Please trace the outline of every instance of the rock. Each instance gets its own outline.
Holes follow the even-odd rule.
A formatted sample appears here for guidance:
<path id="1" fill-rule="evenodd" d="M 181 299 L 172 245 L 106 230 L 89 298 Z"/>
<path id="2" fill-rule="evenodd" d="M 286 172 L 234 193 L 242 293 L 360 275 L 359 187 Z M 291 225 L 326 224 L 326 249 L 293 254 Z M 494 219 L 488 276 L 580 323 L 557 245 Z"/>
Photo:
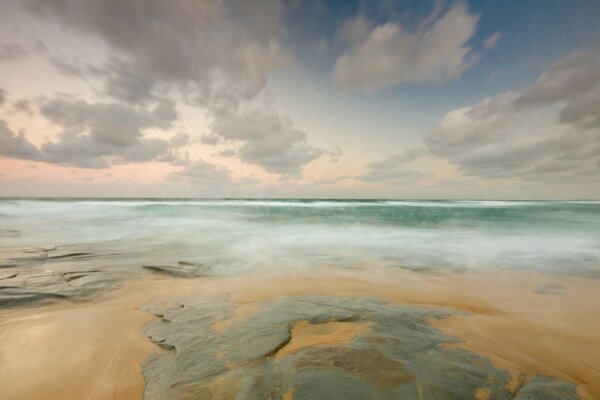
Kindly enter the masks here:
<path id="1" fill-rule="evenodd" d="M 131 268 L 129 264 L 140 265 L 136 260 L 132 261 L 122 254 L 103 252 L 98 249 L 104 249 L 101 243 L 95 246 L 87 245 L 82 245 L 31 247 L 20 247 L 0 249 L 0 307 L 12 307 L 30 303 L 43 304 L 62 298 L 77 300 L 89 298 L 100 291 L 113 289 L 119 287 L 124 282 L 139 273 L 138 268 Z"/>
<path id="2" fill-rule="evenodd" d="M 165 274 L 173 276 L 184 277 L 188 278 L 195 277 L 199 277 L 209 275 L 210 271 L 210 268 L 204 265 L 190 262 L 179 261 L 177 265 L 168 264 L 150 265 L 143 265 L 143 268 L 148 269 L 154 272 Z"/>
<path id="3" fill-rule="evenodd" d="M 538 294 L 545 295 L 559 295 L 563 292 L 565 288 L 564 285 L 558 284 L 540 284 L 535 288 L 534 292 Z"/>
<path id="4" fill-rule="evenodd" d="M 0 276 L 0 308 L 12 307 L 30 303 L 44 304 L 57 299 L 68 299 L 79 300 L 89 298 L 99 291 L 118 287 L 127 278 L 121 272 L 109 270 L 82 269 L 58 271 L 36 268 L 13 268 L 13 272 Z"/>
<path id="5" fill-rule="evenodd" d="M 477 391 L 483 389 L 491 394 L 489 399 L 510 399 L 517 395 L 532 393 L 539 399 L 552 398 L 542 396 L 552 390 L 566 398 L 576 398 L 574 386 L 551 378 L 534 378 L 514 393 L 507 389 L 511 376 L 509 372 L 495 366 L 487 357 L 446 344 L 459 341 L 433 328 L 427 321 L 432 318 L 443 318 L 452 314 L 447 311 L 405 306 L 391 306 L 374 300 L 331 297 L 292 297 L 256 303 L 257 312 L 232 319 L 236 307 L 223 296 L 173 298 L 170 305 L 151 305 L 146 310 L 161 317 L 146 326 L 146 332 L 153 342 L 167 350 L 150 356 L 144 364 L 145 400 L 193 398 L 202 399 L 281 399 L 288 398 L 301 399 L 473 399 Z M 282 351 L 294 338 L 294 328 L 301 321 L 309 321 L 311 326 L 333 322 L 368 325 L 369 330 L 354 337 L 349 343 L 301 346 L 293 352 Z M 214 328 L 227 319 L 226 328 Z"/>
<path id="6" fill-rule="evenodd" d="M 555 379 L 547 376 L 539 375 L 535 375 L 519 389 L 514 398 L 516 400 L 531 400 L 535 399 L 544 400 L 560 400 L 579 399 L 579 397 L 576 393 L 576 388 L 574 384 Z"/>

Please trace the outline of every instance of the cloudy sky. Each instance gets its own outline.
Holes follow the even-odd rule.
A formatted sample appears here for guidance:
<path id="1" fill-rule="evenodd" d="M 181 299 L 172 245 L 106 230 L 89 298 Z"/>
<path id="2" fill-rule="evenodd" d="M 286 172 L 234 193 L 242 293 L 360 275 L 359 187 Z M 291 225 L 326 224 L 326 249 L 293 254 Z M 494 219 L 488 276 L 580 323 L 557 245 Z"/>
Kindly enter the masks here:
<path id="1" fill-rule="evenodd" d="M 283 197 L 569 199 L 600 199 L 600 2 L 594 0 L 446 1 L 366 1 L 87 0 L 25 0 L 0 2 L 0 196 Z"/>

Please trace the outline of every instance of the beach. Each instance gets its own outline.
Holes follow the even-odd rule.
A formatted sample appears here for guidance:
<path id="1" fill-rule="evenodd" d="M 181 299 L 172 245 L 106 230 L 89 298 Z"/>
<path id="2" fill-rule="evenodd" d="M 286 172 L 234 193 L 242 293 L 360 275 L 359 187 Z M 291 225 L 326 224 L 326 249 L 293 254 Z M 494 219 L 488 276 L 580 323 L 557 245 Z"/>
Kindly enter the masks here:
<path id="1" fill-rule="evenodd" d="M 393 204 L 327 203 L 267 204 L 159 202 L 35 202 L 2 204 L 2 264 L 0 279 L 0 398 L 13 399 L 248 398 L 396 398 L 421 399 L 600 398 L 600 313 L 598 249 L 593 247 L 599 204 L 477 204 L 449 203 Z M 436 230 L 468 250 L 468 244 L 512 249 L 514 258 L 498 252 L 498 258 L 476 249 L 462 257 L 450 247 L 438 246 Z M 519 221 L 524 211 L 541 222 L 524 232 Z M 542 248 L 561 235 L 570 241 L 571 249 Z M 399 238 L 411 236 L 430 239 L 421 249 Z M 412 263 L 399 258 L 412 251 Z M 65 228 L 64 224 L 83 227 L 76 231 Z M 52 226 L 48 221 L 58 220 L 64 225 Z M 528 239 L 526 248 L 514 244 Z M 250 239 L 236 240 L 245 232 Z M 478 243 L 464 242 L 477 236 Z M 554 222 L 540 216 L 553 215 Z"/>

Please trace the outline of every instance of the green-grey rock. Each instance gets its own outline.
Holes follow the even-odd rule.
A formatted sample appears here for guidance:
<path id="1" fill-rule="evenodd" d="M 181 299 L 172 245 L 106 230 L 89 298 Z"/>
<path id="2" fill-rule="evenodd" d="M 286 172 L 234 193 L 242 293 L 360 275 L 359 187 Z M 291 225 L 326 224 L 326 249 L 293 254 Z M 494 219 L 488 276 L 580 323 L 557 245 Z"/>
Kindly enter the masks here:
<path id="1" fill-rule="evenodd" d="M 565 398 L 577 398 L 574 386 L 556 379 L 536 377 L 513 392 L 507 389 L 511 376 L 507 371 L 495 366 L 484 356 L 446 345 L 459 341 L 433 328 L 427 321 L 432 318 L 448 317 L 451 312 L 417 307 L 393 306 L 374 300 L 318 296 L 292 297 L 255 303 L 258 311 L 244 317 L 231 320 L 226 328 L 214 329 L 216 323 L 232 317 L 236 307 L 223 296 L 174 298 L 169 305 L 150 305 L 147 310 L 160 317 L 146 327 L 147 337 L 166 350 L 150 356 L 144 365 L 145 399 L 283 399 L 286 393 L 293 394 L 293 398 L 302 400 L 325 399 L 415 399 L 455 400 L 474 399 L 477 389 L 488 389 L 491 399 L 554 399 L 547 393 L 558 393 Z M 370 331 L 356 337 L 348 344 L 307 347 L 278 358 L 278 353 L 291 339 L 293 324 L 303 320 L 316 324 L 337 321 L 370 323 Z"/>

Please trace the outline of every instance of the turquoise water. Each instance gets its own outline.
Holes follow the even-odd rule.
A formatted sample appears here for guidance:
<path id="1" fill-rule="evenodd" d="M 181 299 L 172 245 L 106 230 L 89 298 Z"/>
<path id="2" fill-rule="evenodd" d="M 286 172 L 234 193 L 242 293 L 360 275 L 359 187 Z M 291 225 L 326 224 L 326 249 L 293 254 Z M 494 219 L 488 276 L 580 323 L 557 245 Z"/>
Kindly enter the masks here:
<path id="1" fill-rule="evenodd" d="M 600 277 L 600 202 L 442 201 L 296 200 L 130 200 L 116 199 L 64 200 L 2 199 L 0 203 L 0 247 L 89 245 L 114 254 L 123 254 L 122 265 L 112 258 L 110 266 L 125 267 L 145 262 L 170 262 L 184 259 L 208 264 L 216 270 L 225 273 L 264 267 L 284 268 L 329 267 L 357 268 L 375 264 L 418 270 L 522 269 Z"/>

